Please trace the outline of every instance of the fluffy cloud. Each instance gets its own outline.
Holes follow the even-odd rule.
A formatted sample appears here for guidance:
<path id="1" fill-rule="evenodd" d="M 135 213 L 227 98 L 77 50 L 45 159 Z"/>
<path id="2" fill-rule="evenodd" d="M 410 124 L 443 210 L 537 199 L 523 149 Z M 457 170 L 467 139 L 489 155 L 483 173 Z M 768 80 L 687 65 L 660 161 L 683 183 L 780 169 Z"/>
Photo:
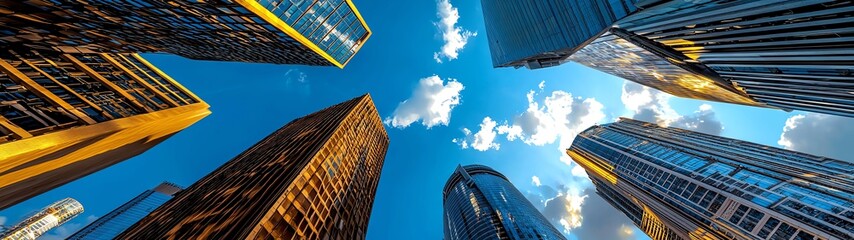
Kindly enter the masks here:
<path id="1" fill-rule="evenodd" d="M 480 130 L 476 133 L 472 135 L 470 130 L 466 128 L 463 129 L 464 134 L 466 135 L 465 138 L 453 139 L 452 142 L 456 143 L 461 146 L 461 148 L 465 149 L 470 147 L 476 150 L 481 151 L 485 151 L 491 149 L 498 150 L 500 146 L 499 144 L 494 142 L 495 138 L 497 134 L 495 130 L 497 123 L 489 117 L 485 117 L 480 125 Z"/>
<path id="2" fill-rule="evenodd" d="M 501 134 L 506 134 L 507 140 L 512 141 L 518 139 L 529 145 L 541 146 L 559 141 L 559 150 L 563 151 L 570 146 L 572 141 L 578 133 L 599 122 L 605 118 L 602 104 L 592 98 L 583 99 L 579 97 L 573 97 L 570 93 L 562 91 L 555 91 L 545 98 L 542 104 L 535 100 L 536 93 L 532 90 L 527 94 L 528 104 L 528 109 L 516 117 L 512 124 L 499 126 L 497 131 Z"/>
<path id="3" fill-rule="evenodd" d="M 803 115 L 796 115 L 788 118 L 784 127 L 778 143 L 788 149 L 837 159 L 850 162 L 854 162 L 854 148 L 851 147 L 851 136 L 854 136 L 854 118 L 849 118 L 837 116 L 810 113 Z"/>
<path id="4" fill-rule="evenodd" d="M 410 98 L 400 103 L 391 117 L 387 117 L 384 122 L 395 127 L 404 128 L 415 122 L 420 120 L 422 124 L 428 128 L 438 125 L 448 125 L 453 108 L 460 104 L 460 93 L 464 88 L 463 84 L 459 83 L 454 79 L 448 78 L 447 82 L 443 81 L 439 76 L 434 75 L 420 80 L 418 85 L 414 90 Z"/>
<path id="5" fill-rule="evenodd" d="M 717 119 L 711 105 L 705 104 L 701 105 L 698 110 L 689 115 L 682 116 L 669 106 L 669 101 L 672 95 L 629 81 L 625 81 L 622 92 L 621 99 L 626 109 L 634 113 L 632 118 L 638 120 L 656 123 L 661 126 L 665 127 L 670 126 L 715 135 L 719 135 L 724 128 L 722 123 Z"/>
<path id="6" fill-rule="evenodd" d="M 711 105 L 704 104 L 699 107 L 699 109 L 690 115 L 680 117 L 671 123 L 670 126 L 704 133 L 714 135 L 720 135 L 720 134 L 724 128 L 721 122 L 717 120 L 717 119 Z"/>
<path id="7" fill-rule="evenodd" d="M 566 234 L 570 234 L 575 229 L 581 227 L 585 218 L 582 211 L 589 194 L 583 190 L 591 185 L 585 179 L 571 176 L 560 181 L 567 184 L 555 188 L 538 182 L 539 178 L 535 176 L 532 179 L 532 185 L 535 186 L 534 190 L 527 193 L 527 197 L 542 213 L 554 226 Z"/>
<path id="8" fill-rule="evenodd" d="M 481 129 L 478 133 L 484 132 L 484 139 L 490 142 L 480 142 L 482 147 L 476 149 L 482 151 L 493 149 L 498 150 L 498 143 L 493 143 L 495 135 L 504 135 L 509 142 L 519 140 L 529 145 L 536 146 L 542 146 L 558 142 L 557 149 L 560 153 L 560 161 L 569 166 L 573 176 L 587 177 L 586 172 L 574 163 L 564 152 L 571 144 L 578 133 L 602 121 L 605 117 L 603 110 L 604 106 L 593 98 L 587 98 L 573 97 L 571 93 L 560 91 L 553 91 L 541 101 L 537 100 L 537 96 L 545 88 L 545 83 L 541 81 L 538 85 L 539 91 L 531 90 L 526 94 L 528 105 L 527 109 L 515 117 L 511 124 L 506 122 L 498 126 L 488 124 L 487 119 L 491 120 L 488 116 L 481 125 Z M 472 146 L 475 140 L 467 129 L 463 129 L 466 137 L 451 140 L 465 149 Z"/>
<path id="9" fill-rule="evenodd" d="M 450 0 L 439 0 L 437 3 L 437 15 L 440 19 L 439 22 L 435 23 L 441 32 L 444 43 L 440 51 L 434 53 L 434 58 L 438 63 L 442 63 L 442 57 L 450 61 L 458 57 L 458 52 L 462 50 L 467 43 L 469 38 L 477 35 L 477 33 L 466 30 L 456 25 L 460 17 L 458 9 L 451 5 Z"/>
<path id="10" fill-rule="evenodd" d="M 635 235 L 636 232 L 643 235 L 625 215 L 609 204 L 591 189 L 587 189 L 583 194 L 589 197 L 585 199 L 581 213 L 584 217 L 584 227 L 576 229 L 573 233 L 579 239 L 604 239 L 623 240 L 638 239 Z"/>

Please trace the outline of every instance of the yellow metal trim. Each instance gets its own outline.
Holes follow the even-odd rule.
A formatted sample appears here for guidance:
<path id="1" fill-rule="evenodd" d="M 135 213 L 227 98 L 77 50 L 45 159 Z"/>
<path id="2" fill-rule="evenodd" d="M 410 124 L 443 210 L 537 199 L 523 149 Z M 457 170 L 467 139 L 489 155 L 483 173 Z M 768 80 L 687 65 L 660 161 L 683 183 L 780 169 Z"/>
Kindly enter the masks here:
<path id="1" fill-rule="evenodd" d="M 179 107 L 112 120 L 92 125 L 57 131 L 21 140 L 0 144 L 0 172 L 5 172 L 15 167 L 37 158 L 43 157 L 73 144 L 100 137 L 105 137 L 94 143 L 85 146 L 74 152 L 65 154 L 49 161 L 28 167 L 24 169 L 9 173 L 0 175 L 0 188 L 5 187 L 37 175 L 57 169 L 79 161 L 84 161 L 90 157 L 121 147 L 121 145 L 142 139 L 151 140 L 160 138 L 181 130 L 210 114 L 209 107 L 206 103 L 196 103 Z"/>
<path id="2" fill-rule="evenodd" d="M 346 0 L 346 2 L 352 10 L 356 17 L 364 27 L 366 30 L 367 34 L 364 38 L 364 39 L 358 42 L 357 43 L 358 48 L 354 49 L 354 54 L 349 57 L 344 63 L 343 65 L 347 65 L 350 61 L 359 51 L 364 44 L 370 38 L 372 34 L 371 30 L 358 10 L 352 2 L 351 0 Z"/>
<path id="3" fill-rule="evenodd" d="M 203 103 L 204 101 L 192 92 L 190 91 L 178 82 L 173 79 L 168 75 L 136 53 L 132 54 L 132 56 L 152 70 L 157 74 L 174 86 L 195 100 Z M 183 100 L 179 95 L 175 97 Z"/>
<path id="4" fill-rule="evenodd" d="M 326 52 L 321 49 L 314 43 L 308 39 L 289 25 L 273 14 L 267 9 L 261 5 L 255 0 L 234 0 L 239 4 L 250 11 L 254 13 L 267 22 L 282 31 L 307 47 L 325 59 L 329 61 L 339 68 L 343 68 L 355 54 L 355 53 L 343 64 L 336 60 Z M 353 11 L 357 18 L 365 28 L 368 35 L 366 37 L 359 45 L 361 49 L 362 44 L 371 34 L 371 32 L 361 15 L 350 0 L 346 0 L 347 3 Z"/>
<path id="5" fill-rule="evenodd" d="M 67 60 L 84 72 L 92 78 L 100 82 L 130 101 L 130 103 L 143 110 L 147 112 L 153 112 L 153 110 L 144 105 L 126 91 L 117 85 L 111 82 L 77 59 L 69 54 L 63 54 L 62 56 Z"/>
<path id="6" fill-rule="evenodd" d="M 567 150 L 567 154 L 577 163 L 589 172 L 591 171 L 602 178 L 603 178 L 612 184 L 617 184 L 617 178 L 613 171 L 615 167 L 608 165 L 604 166 L 596 161 L 583 156 L 571 150 Z"/>
<path id="7" fill-rule="evenodd" d="M 159 97 L 174 107 L 180 106 L 180 105 L 163 93 L 151 85 L 146 81 L 141 78 L 108 54 L 104 53 L 100 54 L 110 63 L 118 68 L 133 78 L 137 82 L 144 86 L 147 89 L 155 93 Z"/>
<path id="8" fill-rule="evenodd" d="M 4 127 L 6 129 L 10 130 L 17 138 L 21 139 L 31 137 L 33 136 L 27 131 L 19 127 L 15 124 L 1 115 L 0 116 L 0 126 Z"/>
<path id="9" fill-rule="evenodd" d="M 0 70 L 10 76 L 10 78 L 18 83 L 23 85 L 34 94 L 44 98 L 78 117 L 84 124 L 95 124 L 97 122 L 78 110 L 68 103 L 31 79 L 4 60 L 0 58 Z"/>

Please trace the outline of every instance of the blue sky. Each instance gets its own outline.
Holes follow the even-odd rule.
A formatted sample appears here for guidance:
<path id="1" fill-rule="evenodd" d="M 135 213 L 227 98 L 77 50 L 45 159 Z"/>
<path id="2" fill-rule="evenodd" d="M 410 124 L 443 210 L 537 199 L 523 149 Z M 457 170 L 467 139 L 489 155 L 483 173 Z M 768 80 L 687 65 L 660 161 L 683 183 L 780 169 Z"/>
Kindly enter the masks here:
<path id="1" fill-rule="evenodd" d="M 58 188 L 0 212 L 0 224 L 11 225 L 35 210 L 66 197 L 78 199 L 87 210 L 80 216 L 48 234 L 44 239 L 55 239 L 69 234 L 162 181 L 188 186 L 290 120 L 367 92 L 371 93 L 380 113 L 387 121 L 390 145 L 375 201 L 368 231 L 368 239 L 440 239 L 442 235 L 442 187 L 457 164 L 485 164 L 503 173 L 571 239 L 646 239 L 623 215 L 598 197 L 576 164 L 569 162 L 561 150 L 569 145 L 577 132 L 593 124 L 610 122 L 621 116 L 636 117 L 664 124 L 708 132 L 773 146 L 789 148 L 851 161 L 852 150 L 844 146 L 854 130 L 854 123 L 850 119 L 814 114 L 781 111 L 676 98 L 573 63 L 539 70 L 492 68 L 479 1 L 427 1 L 355 1 L 374 34 L 346 68 L 198 61 L 165 54 L 145 54 L 146 58 L 210 104 L 211 115 L 143 154 Z"/>

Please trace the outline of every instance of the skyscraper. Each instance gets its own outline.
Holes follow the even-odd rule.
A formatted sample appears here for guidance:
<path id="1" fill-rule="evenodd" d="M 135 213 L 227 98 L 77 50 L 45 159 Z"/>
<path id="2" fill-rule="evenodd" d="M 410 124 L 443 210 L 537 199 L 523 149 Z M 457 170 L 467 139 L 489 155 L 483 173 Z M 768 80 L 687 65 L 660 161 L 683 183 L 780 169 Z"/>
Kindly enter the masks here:
<path id="1" fill-rule="evenodd" d="M 787 110 L 800 110 L 854 117 L 854 77 L 851 73 L 854 60 L 850 26 L 854 21 L 850 13 L 854 2 L 825 0 L 809 1 L 794 0 L 696 1 L 625 0 L 605 1 L 581 0 L 541 1 L 537 4 L 521 1 L 481 0 L 495 67 L 511 66 L 535 68 L 552 66 L 571 61 L 681 97 Z"/>
<path id="2" fill-rule="evenodd" d="M 184 1 L 142 0 L 98 1 L 57 0 L 53 1 L 0 1 L 0 12 L 4 13 L 0 18 L 0 45 L 11 46 L 17 45 L 41 49 L 52 49 L 67 53 L 89 52 L 112 53 L 166 52 L 194 59 L 211 60 L 335 66 L 343 68 L 372 34 L 359 12 L 350 0 L 295 1 L 291 0 L 236 0 Z"/>
<path id="3" fill-rule="evenodd" d="M 0 210 L 4 208 L 139 154 L 210 114 L 207 104 L 137 54 L 105 54 L 85 53 L 63 54 L 48 50 L 0 49 L 0 134 L 0 203 Z"/>
<path id="4" fill-rule="evenodd" d="M 488 167 L 480 165 L 469 165 L 465 166 L 459 166 L 449 178 L 443 190 L 443 197 L 444 213 L 443 218 L 445 239 L 449 240 L 484 239 L 566 239 L 563 235 L 544 217 L 504 175 Z"/>
<path id="5" fill-rule="evenodd" d="M 35 240 L 40 236 L 53 228 L 61 225 L 73 218 L 81 214 L 84 210 L 82 205 L 77 201 L 71 198 L 66 198 L 50 205 L 24 220 L 6 231 L 4 235 L 0 235 L 1 240 Z"/>
<path id="6" fill-rule="evenodd" d="M 292 121 L 186 189 L 175 197 L 120 235 L 118 239 L 298 239 L 364 239 L 375 193 L 389 141 L 380 117 L 370 97 L 366 94 Z"/>
<path id="7" fill-rule="evenodd" d="M 183 188 L 171 183 L 164 182 L 157 186 L 153 189 L 145 191 L 136 197 L 81 229 L 66 239 L 76 240 L 95 239 L 113 239 L 119 234 L 160 206 L 170 199 Z"/>
<path id="8" fill-rule="evenodd" d="M 846 162 L 732 139 L 673 128 L 663 128 L 653 124 L 624 118 L 615 123 L 591 127 L 577 136 L 567 153 L 577 163 L 584 168 L 595 185 L 598 193 L 612 205 L 623 212 L 653 239 L 854 239 L 854 163 Z"/>
<path id="9" fill-rule="evenodd" d="M 593 0 L 550 0 L 528 1 L 504 0 L 481 0 L 486 31 L 494 67 L 525 67 L 532 69 L 555 66 L 565 63 L 567 57 L 582 47 L 591 39 L 599 35 L 616 21 L 638 9 L 633 4 L 637 0 L 613 0 L 609 1 Z"/>

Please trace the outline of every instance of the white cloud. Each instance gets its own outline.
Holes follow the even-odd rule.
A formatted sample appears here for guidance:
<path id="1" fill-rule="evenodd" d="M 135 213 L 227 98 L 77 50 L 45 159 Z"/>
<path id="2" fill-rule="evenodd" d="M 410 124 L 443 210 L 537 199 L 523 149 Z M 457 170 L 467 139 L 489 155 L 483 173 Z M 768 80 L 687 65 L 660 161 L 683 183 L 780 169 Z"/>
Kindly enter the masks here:
<path id="1" fill-rule="evenodd" d="M 606 117 L 603 111 L 604 106 L 593 98 L 587 98 L 573 97 L 571 93 L 560 91 L 553 91 L 541 101 L 536 99 L 538 92 L 530 89 L 526 96 L 528 104 L 526 111 L 516 116 L 512 123 L 504 123 L 494 128 L 498 135 L 504 135 L 508 141 L 520 140 L 528 145 L 541 146 L 558 142 L 557 149 L 560 153 L 560 160 L 572 169 L 574 176 L 587 177 L 586 173 L 575 164 L 565 153 L 565 149 L 569 148 L 578 133 L 602 121 Z M 465 149 L 470 145 L 471 141 L 466 141 L 470 136 L 466 133 L 466 138 L 451 140 Z M 489 140 L 493 140 L 494 134 L 490 126 L 489 131 Z M 545 82 L 540 82 L 537 87 L 542 90 L 545 86 Z M 485 150 L 492 149 L 498 149 L 498 143 L 493 143 L 497 146 L 493 148 L 480 148 Z"/>
<path id="2" fill-rule="evenodd" d="M 816 155 L 828 157 L 850 162 L 854 162 L 854 148 L 851 147 L 851 136 L 854 136 L 854 118 L 850 118 L 813 113 L 794 115 L 787 120 L 777 143 L 787 149 Z"/>
<path id="3" fill-rule="evenodd" d="M 479 151 L 485 151 L 491 149 L 497 150 L 501 147 L 499 144 L 494 142 L 495 138 L 497 134 L 494 129 L 496 126 L 498 124 L 489 117 L 485 117 L 480 125 L 480 130 L 476 133 L 472 135 L 470 130 L 466 128 L 462 128 L 466 138 L 453 139 L 452 142 L 456 143 L 462 147 L 460 148 L 466 149 L 469 147 Z"/>
<path id="4" fill-rule="evenodd" d="M 622 92 L 621 99 L 626 109 L 633 113 L 633 119 L 655 123 L 663 127 L 670 126 L 715 135 L 719 135 L 724 128 L 722 123 L 718 121 L 711 105 L 707 104 L 703 104 L 699 106 L 698 110 L 690 115 L 683 116 L 675 111 L 668 103 L 672 95 L 629 81 L 625 81 Z"/>
<path id="5" fill-rule="evenodd" d="M 532 176 L 532 182 L 534 185 L 538 187 L 542 185 L 541 184 L 540 179 L 536 176 Z"/>
<path id="6" fill-rule="evenodd" d="M 666 93 L 629 81 L 625 81 L 623 86 L 621 99 L 626 109 L 634 113 L 633 119 L 650 122 L 657 123 L 666 127 L 671 122 L 679 118 L 679 115 L 670 107 L 669 103 L 670 95 Z"/>
<path id="7" fill-rule="evenodd" d="M 422 124 L 428 128 L 438 125 L 449 125 L 452 109 L 460 104 L 460 92 L 464 89 L 464 85 L 454 79 L 448 78 L 447 82 L 443 81 L 439 76 L 434 75 L 420 80 L 418 85 L 413 91 L 412 96 L 408 99 L 401 102 L 395 110 L 392 116 L 386 118 L 384 122 L 398 128 L 405 128 L 415 122 L 420 120 Z"/>
<path id="8" fill-rule="evenodd" d="M 439 0 L 437 3 L 437 15 L 440 19 L 439 22 L 435 23 L 441 32 L 444 43 L 439 52 L 435 52 L 433 57 L 438 63 L 442 63 L 442 57 L 450 61 L 457 58 L 459 52 L 464 48 L 467 43 L 469 38 L 477 35 L 477 33 L 466 30 L 456 25 L 460 17 L 458 10 L 451 4 L 449 0 Z"/>
<path id="9" fill-rule="evenodd" d="M 582 212 L 582 206 L 589 195 L 581 193 L 583 192 L 575 188 L 568 188 L 560 192 L 553 198 L 546 200 L 543 212 L 544 216 L 551 221 L 557 222 L 561 227 L 563 232 L 568 234 L 573 229 L 582 226 L 583 219 Z"/>
<path id="10" fill-rule="evenodd" d="M 503 125 L 498 128 L 499 133 L 507 134 L 507 139 L 511 141 L 518 139 L 530 145 L 541 146 L 559 141 L 559 150 L 562 152 L 571 145 L 572 141 L 578 133 L 606 118 L 603 110 L 604 106 L 593 98 L 582 99 L 578 97 L 573 97 L 570 93 L 562 91 L 554 91 L 540 103 L 535 100 L 536 93 L 532 90 L 527 94 L 528 104 L 528 109 L 517 117 L 511 125 Z"/>
<path id="11" fill-rule="evenodd" d="M 720 134 L 724 128 L 721 122 L 717 120 L 717 119 L 711 105 L 703 104 L 693 114 L 685 116 L 681 116 L 671 123 L 670 126 L 713 135 L 720 135 Z"/>

